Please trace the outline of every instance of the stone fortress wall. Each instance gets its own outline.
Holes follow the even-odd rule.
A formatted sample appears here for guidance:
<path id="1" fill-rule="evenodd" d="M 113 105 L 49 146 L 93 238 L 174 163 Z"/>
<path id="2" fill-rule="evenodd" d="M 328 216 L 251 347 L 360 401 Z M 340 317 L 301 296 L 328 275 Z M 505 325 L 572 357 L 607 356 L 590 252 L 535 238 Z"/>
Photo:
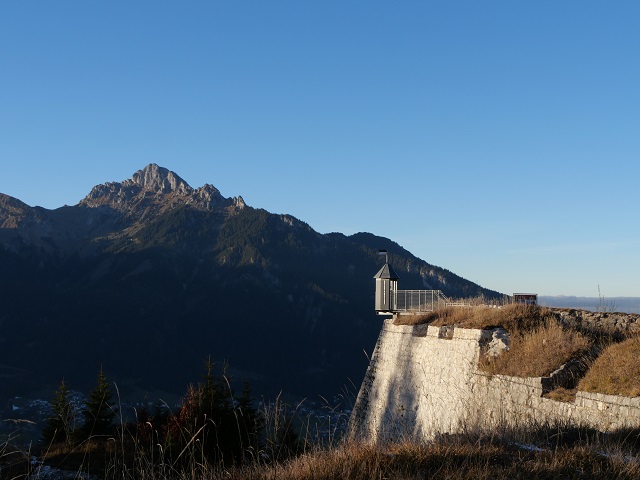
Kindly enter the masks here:
<path id="1" fill-rule="evenodd" d="M 481 345 L 491 339 L 492 331 L 422 325 L 410 326 L 394 325 L 391 318 L 384 323 L 350 419 L 349 434 L 351 438 L 373 443 L 404 439 L 430 440 L 439 434 L 458 433 L 477 428 L 494 428 L 502 426 L 521 427 L 550 424 L 589 426 L 604 431 L 622 427 L 640 427 L 640 399 L 583 392 L 578 392 L 574 403 L 562 402 L 543 397 L 543 392 L 548 391 L 554 379 L 549 377 L 523 378 L 489 374 L 478 369 Z"/>

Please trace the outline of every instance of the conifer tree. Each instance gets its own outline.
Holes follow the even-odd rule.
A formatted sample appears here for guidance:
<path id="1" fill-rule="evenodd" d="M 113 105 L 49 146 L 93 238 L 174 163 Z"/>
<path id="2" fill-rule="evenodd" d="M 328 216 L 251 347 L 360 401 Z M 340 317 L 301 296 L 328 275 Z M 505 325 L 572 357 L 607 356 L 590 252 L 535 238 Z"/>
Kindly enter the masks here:
<path id="1" fill-rule="evenodd" d="M 226 375 L 227 365 L 223 366 L 222 374 L 220 378 L 216 378 L 214 374 L 214 364 L 209 356 L 205 364 L 206 373 L 203 377 L 203 381 L 199 385 L 199 389 L 202 403 L 201 404 L 202 413 L 206 414 L 210 418 L 218 419 L 232 411 L 233 398 L 228 384 Z"/>
<path id="2" fill-rule="evenodd" d="M 243 385 L 243 390 L 242 395 L 237 402 L 238 421 L 240 432 L 240 437 L 243 450 L 243 454 L 248 451 L 252 451 L 255 455 L 259 448 L 259 442 L 261 433 L 264 428 L 264 420 L 258 411 L 255 407 L 251 394 L 249 383 L 245 381 Z"/>
<path id="3" fill-rule="evenodd" d="M 53 415 L 47 419 L 47 423 L 42 433 L 43 441 L 47 444 L 69 441 L 74 417 L 74 413 L 73 408 L 69 400 L 69 391 L 63 378 L 56 392 L 52 403 Z"/>
<path id="4" fill-rule="evenodd" d="M 214 365 L 210 356 L 205 363 L 206 372 L 198 389 L 200 402 L 199 409 L 199 425 L 205 427 L 203 431 L 203 445 L 210 460 L 232 459 L 238 451 L 238 441 L 236 425 L 233 409 L 233 399 L 226 375 L 226 365 L 223 366 L 222 374 L 218 377 L 214 373 Z"/>
<path id="5" fill-rule="evenodd" d="M 85 418 L 85 422 L 80 432 L 83 438 L 88 438 L 94 435 L 107 435 L 111 433 L 112 429 L 112 423 L 115 415 L 115 411 L 111 402 L 112 394 L 110 386 L 101 367 L 97 379 L 97 385 L 86 400 L 83 412 Z"/>

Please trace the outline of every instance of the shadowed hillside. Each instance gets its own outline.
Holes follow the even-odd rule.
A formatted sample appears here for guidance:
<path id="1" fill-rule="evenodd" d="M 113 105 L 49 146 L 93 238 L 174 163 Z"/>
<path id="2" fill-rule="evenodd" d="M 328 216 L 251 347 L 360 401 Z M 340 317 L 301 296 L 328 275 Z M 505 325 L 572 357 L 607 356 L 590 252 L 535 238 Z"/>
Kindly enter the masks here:
<path id="1" fill-rule="evenodd" d="M 484 295 L 492 298 L 499 295 L 420 259 L 388 239 L 364 233 L 348 236 L 337 233 L 321 235 L 299 219 L 246 206 L 241 197 L 225 198 L 210 184 L 194 190 L 175 173 L 151 164 L 128 180 L 96 186 L 78 205 L 51 210 L 34 207 L 0 194 L 0 289 L 4 298 L 0 321 L 0 358 L 9 394 L 41 383 L 54 386 L 64 376 L 70 385 L 85 387 L 101 363 L 114 378 L 179 391 L 209 353 L 218 362 L 228 358 L 238 378 L 248 378 L 260 389 L 311 394 L 339 393 L 345 385 L 359 384 L 368 362 L 363 350 L 371 352 L 381 325 L 373 311 L 373 276 L 382 262 L 376 249 L 388 248 L 391 262 L 400 275 L 402 288 L 436 288 L 453 297 Z"/>

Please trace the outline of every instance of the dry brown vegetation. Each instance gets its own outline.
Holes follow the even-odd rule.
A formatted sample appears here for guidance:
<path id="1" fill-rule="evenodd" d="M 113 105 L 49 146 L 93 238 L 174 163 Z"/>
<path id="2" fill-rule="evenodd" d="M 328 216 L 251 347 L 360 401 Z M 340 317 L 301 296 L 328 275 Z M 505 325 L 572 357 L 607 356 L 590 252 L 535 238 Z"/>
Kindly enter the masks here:
<path id="1" fill-rule="evenodd" d="M 592 364 L 578 386 L 579 390 L 632 397 L 640 396 L 640 337 L 635 336 L 616 344 L 609 345 Z"/>
<path id="2" fill-rule="evenodd" d="M 637 464 L 614 455 L 610 457 L 587 446 L 570 446 L 553 450 L 529 448 L 515 444 L 487 439 L 473 441 L 466 439 L 461 441 L 454 439 L 431 444 L 404 443 L 383 448 L 366 445 L 346 445 L 335 449 L 302 456 L 283 465 L 260 471 L 228 472 L 227 478 L 235 479 L 304 480 L 327 480 L 334 479 L 357 480 L 382 479 L 396 480 L 433 478 L 454 479 L 511 479 L 534 478 L 633 478 L 640 473 L 640 468 Z"/>
<path id="3" fill-rule="evenodd" d="M 555 318 L 551 310 L 544 307 L 532 306 L 517 304 L 511 304 L 501 308 L 487 307 L 482 306 L 470 308 L 451 307 L 444 310 L 432 324 L 437 326 L 452 325 L 463 328 L 475 328 L 480 329 L 496 327 L 502 327 L 511 332 L 517 330 L 521 331 L 530 330 L 550 320 Z"/>
<path id="4" fill-rule="evenodd" d="M 574 330 L 567 329 L 561 326 L 551 310 L 544 307 L 513 304 L 498 308 L 480 306 L 474 307 L 451 307 L 439 310 L 420 316 L 403 315 L 396 318 L 395 324 L 412 325 L 428 323 L 435 326 L 451 325 L 461 328 L 484 329 L 498 327 L 504 328 L 510 333 L 511 343 L 509 350 L 494 358 L 483 358 L 479 367 L 493 374 L 500 374 L 523 377 L 535 377 L 548 375 L 569 360 L 587 351 L 590 346 L 589 338 Z"/>
<path id="5" fill-rule="evenodd" d="M 429 324 L 435 326 L 450 326 L 481 329 L 501 327 L 509 331 L 511 342 L 509 349 L 496 357 L 481 357 L 480 368 L 490 373 L 524 377 L 547 376 L 571 359 L 580 358 L 591 365 L 577 387 L 578 390 L 632 397 L 640 396 L 640 335 L 625 339 L 623 335 L 614 336 L 605 327 L 600 331 L 591 330 L 587 335 L 573 328 L 562 326 L 552 310 L 545 307 L 517 305 L 508 305 L 500 308 L 482 306 L 468 307 L 451 307 L 420 315 L 404 315 L 396 317 L 394 324 L 403 325 Z M 546 394 L 547 397 L 562 401 L 574 401 L 575 389 L 559 388 Z M 591 355 L 599 349 L 600 354 L 594 361 Z"/>
<path id="6" fill-rule="evenodd" d="M 571 359 L 586 352 L 590 345 L 589 339 L 580 333 L 575 331 L 565 329 L 554 320 L 550 320 L 530 330 L 516 329 L 511 329 L 511 344 L 509 349 L 496 357 L 485 357 L 480 365 L 482 369 L 491 373 L 522 377 L 539 377 L 548 375 Z"/>
<path id="7" fill-rule="evenodd" d="M 531 306 L 513 304 L 498 308 L 485 306 L 465 307 L 448 307 L 421 315 L 398 315 L 393 323 L 400 325 L 416 325 L 428 323 L 435 326 L 453 325 L 457 327 L 482 329 L 500 326 L 510 331 L 515 328 L 522 329 L 530 329 L 554 317 L 553 313 L 545 307 Z"/>
<path id="8" fill-rule="evenodd" d="M 569 389 L 561 387 L 558 387 L 550 391 L 544 395 L 547 398 L 552 399 L 557 401 L 568 402 L 574 402 L 576 397 L 576 393 L 577 389 Z"/>
<path id="9" fill-rule="evenodd" d="M 385 479 L 393 480 L 435 478 L 457 479 L 588 478 L 638 478 L 640 474 L 637 445 L 638 432 L 621 432 L 617 437 L 605 436 L 593 431 L 557 427 L 517 432 L 500 432 L 445 436 L 432 443 L 407 442 L 382 446 L 354 443 L 341 443 L 331 447 L 314 448 L 294 458 L 282 462 L 256 461 L 244 466 L 223 466 L 194 461 L 185 469 L 177 470 L 159 458 L 152 462 L 147 459 L 136 459 L 128 468 L 118 457 L 118 447 L 100 478 L 128 480 L 138 479 L 157 480 L 328 480 L 333 479 L 356 480 Z M 45 471 L 40 466 L 32 465 L 28 472 L 33 479 Z M 76 471 L 93 473 L 86 463 Z"/>
<path id="10" fill-rule="evenodd" d="M 605 434 L 592 430 L 558 424 L 524 428 L 501 427 L 488 432 L 470 428 L 466 434 L 444 435 L 429 443 L 416 441 L 381 445 L 374 445 L 334 440 L 325 444 L 309 443 L 299 455 L 279 460 L 270 456 L 267 451 L 258 452 L 251 462 L 240 465 L 211 463 L 197 453 L 200 445 L 186 451 L 184 461 L 180 463 L 171 462 L 161 454 L 156 457 L 145 454 L 139 438 L 126 438 L 125 430 L 115 437 L 91 439 L 67 453 L 63 448 L 49 451 L 44 465 L 32 461 L 32 453 L 11 450 L 0 442 L 0 478 L 24 479 L 53 478 L 98 478 L 106 480 L 325 480 L 335 479 L 354 480 L 385 479 L 389 480 L 439 478 L 466 480 L 471 479 L 499 479 L 564 478 L 568 479 L 613 478 L 625 479 L 640 478 L 640 431 L 626 430 Z M 47 465 L 59 466 L 68 472 L 63 477 L 49 471 Z"/>

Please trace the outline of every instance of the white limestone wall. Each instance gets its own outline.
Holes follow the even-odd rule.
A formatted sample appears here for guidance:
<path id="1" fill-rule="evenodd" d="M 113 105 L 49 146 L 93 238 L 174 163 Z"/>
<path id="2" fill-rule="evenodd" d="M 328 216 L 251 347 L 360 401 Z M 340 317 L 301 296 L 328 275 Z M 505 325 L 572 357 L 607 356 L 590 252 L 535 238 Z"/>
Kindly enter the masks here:
<path id="1" fill-rule="evenodd" d="M 498 375 L 491 376 L 477 369 L 483 331 L 473 329 L 455 329 L 449 338 L 443 338 L 446 334 L 440 327 L 422 326 L 395 326 L 391 320 L 385 320 L 350 421 L 350 437 L 372 442 L 380 442 L 403 439 L 430 439 L 441 433 L 456 433 L 478 428 L 493 428 L 504 425 L 523 426 L 553 423 L 583 425 L 605 430 L 621 427 L 640 427 L 640 399 L 579 392 L 574 403 L 559 402 L 542 397 L 542 378 L 523 378 Z"/>
<path id="2" fill-rule="evenodd" d="M 440 327 L 422 326 L 396 326 L 388 319 L 384 324 L 369 367 L 355 406 L 351 421 L 351 431 L 355 436 L 375 441 L 381 441 L 406 437 L 429 437 L 434 432 L 456 431 L 465 424 L 469 411 L 468 403 L 473 397 L 473 372 L 477 363 L 481 330 L 455 330 L 453 339 L 440 339 Z"/>

